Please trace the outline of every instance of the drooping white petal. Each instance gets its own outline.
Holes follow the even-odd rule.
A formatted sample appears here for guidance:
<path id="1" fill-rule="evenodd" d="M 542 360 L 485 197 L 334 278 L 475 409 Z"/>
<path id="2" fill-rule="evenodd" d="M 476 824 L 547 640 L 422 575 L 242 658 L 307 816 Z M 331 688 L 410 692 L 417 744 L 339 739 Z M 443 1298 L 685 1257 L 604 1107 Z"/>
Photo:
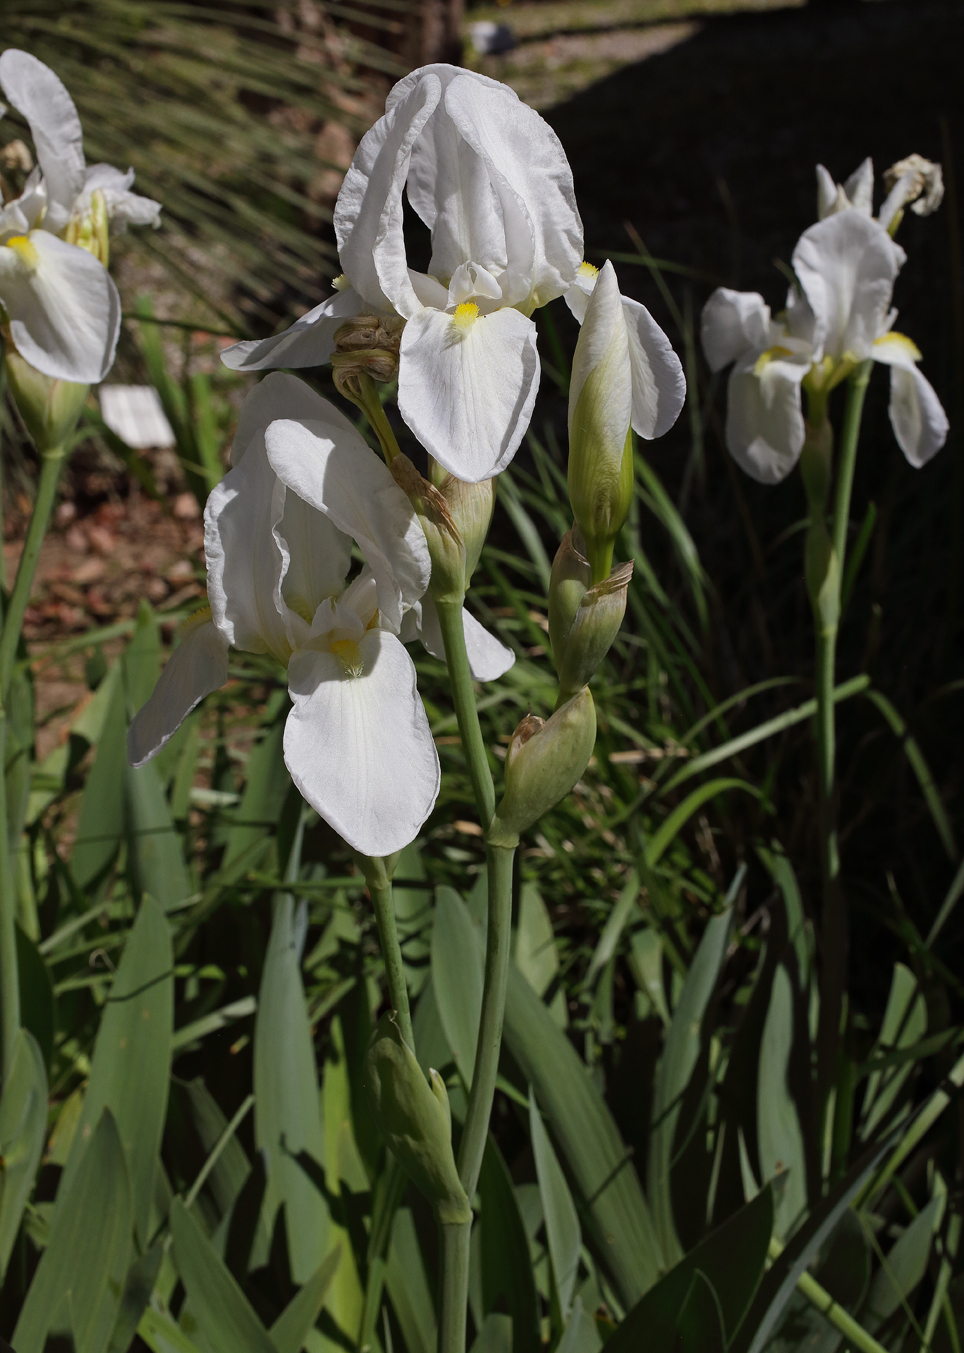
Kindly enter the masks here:
<path id="1" fill-rule="evenodd" d="M 57 234 L 66 225 L 85 180 L 85 164 L 81 123 L 71 97 L 60 79 L 42 62 L 25 51 L 9 48 L 0 57 L 0 85 L 10 102 L 29 123 L 47 194 L 47 214 L 43 223 L 44 229 Z"/>
<path id="2" fill-rule="evenodd" d="M 667 336 L 644 306 L 624 296 L 622 302 L 626 323 L 632 379 L 632 425 L 637 434 L 646 439 L 661 437 L 674 425 L 683 407 L 686 397 L 686 382 L 680 361 Z"/>
<path id="3" fill-rule="evenodd" d="M 383 630 L 369 630 L 356 645 L 362 667 L 350 676 L 341 657 L 330 651 L 302 650 L 293 655 L 287 672 L 293 706 L 284 731 L 285 762 L 303 798 L 355 849 L 369 856 L 389 855 L 413 841 L 435 804 L 440 782 L 439 763 L 425 711 L 417 690 L 414 664 L 399 639 Z"/>
<path id="4" fill-rule="evenodd" d="M 326 402 L 320 415 L 300 421 L 282 419 L 273 423 L 266 434 L 267 455 L 278 478 L 306 502 L 331 519 L 335 526 L 358 543 L 378 585 L 378 604 L 383 623 L 396 633 L 405 607 L 419 598 L 428 586 L 431 568 L 425 537 L 410 502 L 383 463 L 339 411 Z"/>
<path id="5" fill-rule="evenodd" d="M 889 229 L 894 218 L 914 194 L 919 182 L 919 175 L 913 170 L 908 170 L 894 184 L 881 207 L 878 217 L 879 222 L 885 229 Z"/>
<path id="6" fill-rule="evenodd" d="M 816 319 L 813 344 L 837 360 L 848 353 L 860 361 L 870 355 L 872 344 L 881 331 L 891 300 L 894 281 L 907 255 L 877 222 L 858 211 L 843 211 L 805 230 L 793 252 L 793 267 Z"/>
<path id="7" fill-rule="evenodd" d="M 103 195 L 108 218 L 117 233 L 121 233 L 129 225 L 148 225 L 156 227 L 160 224 L 161 204 L 144 196 L 132 192 L 131 187 L 135 176 L 132 167 L 124 172 L 108 164 L 100 163 L 86 167 L 84 188 L 74 206 L 74 215 L 82 215 L 91 209 L 92 192 L 99 190 Z"/>
<path id="8" fill-rule="evenodd" d="M 717 372 L 750 350 L 760 352 L 768 346 L 770 310 L 759 293 L 745 293 L 722 287 L 713 292 L 704 306 L 701 319 L 701 340 L 710 369 Z"/>
<path id="9" fill-rule="evenodd" d="M 281 367 L 298 368 L 319 366 L 328 362 L 334 349 L 335 334 L 345 320 L 361 313 L 366 308 L 363 300 L 353 288 L 349 287 L 335 293 L 325 301 L 308 312 L 283 332 L 262 340 L 248 340 L 237 343 L 221 352 L 221 360 L 229 368 L 242 371 L 255 371 Z"/>
<path id="10" fill-rule="evenodd" d="M 341 261 L 354 288 L 368 303 L 383 313 L 394 308 L 406 318 L 419 307 L 408 276 L 402 228 L 403 213 L 402 195 L 414 143 L 439 100 L 442 90 L 437 77 L 429 74 L 413 85 L 406 97 L 395 104 L 363 137 L 341 187 L 334 211 L 334 222 Z"/>
<path id="11" fill-rule="evenodd" d="M 949 428 L 948 419 L 934 389 L 912 361 L 905 363 L 891 362 L 891 376 L 889 413 L 896 440 L 909 463 L 919 469 L 944 446 Z"/>
<path id="12" fill-rule="evenodd" d="M 867 216 L 872 215 L 874 183 L 874 175 L 872 159 L 868 156 L 847 179 L 842 187 L 851 207 Z"/>
<path id="13" fill-rule="evenodd" d="M 112 366 L 121 323 L 121 307 L 117 290 L 103 265 L 90 253 L 41 229 L 0 246 L 0 298 L 10 319 L 11 336 L 16 347 L 25 360 L 45 375 L 78 383 L 93 384 L 102 381 Z"/>
<path id="14" fill-rule="evenodd" d="M 287 509 L 295 550 L 324 551 L 325 563 L 296 562 L 292 587 L 307 586 L 315 568 L 347 571 L 348 543 L 332 535 L 328 523 L 309 525 L 297 504 L 288 505 L 286 490 L 269 463 L 264 445 L 267 425 L 282 416 L 312 416 L 325 409 L 325 401 L 296 377 L 274 372 L 253 388 L 243 404 L 231 456 L 234 466 L 209 495 L 205 513 L 205 549 L 208 574 L 208 591 L 213 617 L 226 641 L 235 647 L 254 652 L 270 651 L 286 659 L 289 642 L 286 609 L 282 602 L 282 580 L 291 568 L 292 543 L 277 535 Z M 306 597 L 307 625 L 314 607 Z M 327 592 L 323 578 L 319 590 Z"/>
<path id="15" fill-rule="evenodd" d="M 516 662 L 514 653 L 482 625 L 464 606 L 462 614 L 467 655 L 472 676 L 479 681 L 497 680 Z M 445 661 L 444 644 L 436 605 L 431 595 L 427 593 L 406 615 L 401 635 L 404 642 L 418 638 L 429 653 L 440 660 Z"/>
<path id="16" fill-rule="evenodd" d="M 770 484 L 781 482 L 794 467 L 802 449 L 805 431 L 801 404 L 800 383 L 807 369 L 805 365 L 779 361 L 768 362 L 762 377 L 755 374 L 755 358 L 752 354 L 734 365 L 728 384 L 728 402 L 725 434 L 727 448 L 744 471 L 759 482 Z"/>
<path id="17" fill-rule="evenodd" d="M 224 684 L 228 676 L 228 647 L 213 622 L 208 620 L 197 624 L 186 633 L 172 653 L 147 703 L 136 713 L 128 731 L 127 749 L 129 763 L 136 768 L 144 764 L 167 743 L 187 716 L 204 697 Z"/>
<path id="18" fill-rule="evenodd" d="M 450 314 L 424 309 L 408 321 L 401 336 L 398 405 L 403 418 L 429 453 L 459 479 L 475 483 L 499 473 L 511 460 L 528 427 L 538 389 L 540 370 L 534 323 L 515 309 L 501 308 L 461 327 Z"/>

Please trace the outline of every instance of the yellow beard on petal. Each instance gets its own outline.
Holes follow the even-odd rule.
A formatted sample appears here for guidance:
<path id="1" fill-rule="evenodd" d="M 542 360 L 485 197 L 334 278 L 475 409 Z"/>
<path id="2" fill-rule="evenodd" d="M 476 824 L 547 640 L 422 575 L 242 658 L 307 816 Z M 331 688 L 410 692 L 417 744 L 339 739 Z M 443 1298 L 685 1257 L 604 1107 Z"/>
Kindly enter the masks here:
<path id="1" fill-rule="evenodd" d="M 331 650 L 340 660 L 348 677 L 353 678 L 363 676 L 364 666 L 361 651 L 357 642 L 352 639 L 342 639 L 331 642 Z"/>
<path id="2" fill-rule="evenodd" d="M 578 275 L 595 279 L 598 274 L 599 269 L 587 261 L 583 261 L 578 270 Z"/>
<path id="3" fill-rule="evenodd" d="M 24 235 L 10 237 L 5 243 L 5 247 L 9 248 L 14 251 L 22 264 L 29 272 L 33 272 L 38 268 L 40 261 L 38 251 L 28 236 Z"/>
<path id="4" fill-rule="evenodd" d="M 453 323 L 456 328 L 464 332 L 468 331 L 479 317 L 479 306 L 473 302 L 464 302 L 457 306 L 453 315 Z"/>

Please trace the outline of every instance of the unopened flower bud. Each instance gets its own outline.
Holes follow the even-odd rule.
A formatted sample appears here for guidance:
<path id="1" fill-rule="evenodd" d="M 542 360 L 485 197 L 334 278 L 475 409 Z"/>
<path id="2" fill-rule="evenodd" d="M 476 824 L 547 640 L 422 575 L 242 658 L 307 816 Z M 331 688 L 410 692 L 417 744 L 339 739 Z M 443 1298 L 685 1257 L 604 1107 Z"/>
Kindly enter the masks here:
<path id="1" fill-rule="evenodd" d="M 459 527 L 444 494 L 421 475 L 408 457 L 400 453 L 394 457 L 391 466 L 393 477 L 409 498 L 423 528 L 432 564 L 430 590 L 436 601 L 453 601 L 462 606 L 466 587 L 466 550 Z"/>
<path id="2" fill-rule="evenodd" d="M 573 514 L 582 534 L 595 582 L 609 575 L 613 544 L 628 514 L 633 494 L 633 467 L 631 434 L 632 382 L 628 336 L 618 284 L 613 266 L 608 261 L 600 272 L 589 301 L 574 356 L 569 403 L 569 451 L 568 484 Z"/>
<path id="3" fill-rule="evenodd" d="M 467 587 L 476 568 L 491 524 L 495 503 L 495 479 L 471 483 L 460 480 L 446 471 L 430 457 L 429 462 L 431 481 L 446 500 L 453 519 L 458 527 L 465 547 L 465 583 Z"/>
<path id="4" fill-rule="evenodd" d="M 885 172 L 884 181 L 889 194 L 900 184 L 900 202 L 891 205 L 896 212 L 909 204 L 915 214 L 922 216 L 930 215 L 940 206 L 944 193 L 942 166 L 916 153 L 895 163 Z"/>
<path id="5" fill-rule="evenodd" d="M 557 662 L 564 649 L 566 639 L 572 627 L 581 600 L 592 584 L 592 571 L 584 554 L 582 538 L 577 528 L 572 528 L 563 538 L 553 560 L 548 597 L 548 619 L 550 640 L 553 654 Z"/>
<path id="6" fill-rule="evenodd" d="M 616 567 L 608 577 L 597 583 L 583 594 L 568 632 L 560 646 L 552 648 L 560 684 L 560 702 L 564 701 L 588 683 L 605 658 L 621 626 L 625 613 L 629 583 L 632 577 L 633 565 L 631 561 Z"/>
<path id="7" fill-rule="evenodd" d="M 109 214 L 104 194 L 99 188 L 90 193 L 90 208 L 81 215 L 72 217 L 64 231 L 64 238 L 68 242 L 84 249 L 98 259 L 107 268 L 109 261 Z"/>
<path id="8" fill-rule="evenodd" d="M 73 431 L 89 393 L 89 386 L 50 377 L 39 372 L 16 351 L 8 337 L 5 361 L 10 389 L 22 418 L 39 452 L 43 454 L 53 451 L 61 451 L 68 436 Z"/>
<path id="9" fill-rule="evenodd" d="M 441 1224 L 464 1224 L 472 1218 L 469 1200 L 460 1181 L 451 1144 L 451 1114 L 445 1084 L 434 1070 L 429 1085 L 411 1049 L 406 1045 L 391 1013 L 381 1017 L 372 1035 L 367 1054 L 365 1087 L 372 1112 L 387 1145 L 414 1182 L 434 1206 Z"/>
<path id="10" fill-rule="evenodd" d="M 363 373 L 373 380 L 382 383 L 392 380 L 398 372 L 398 352 L 404 320 L 396 316 L 383 317 L 372 314 L 363 314 L 346 321 L 335 334 L 335 348 L 331 360 L 336 387 L 345 397 L 358 401 L 361 396 L 358 377 Z"/>
<path id="11" fill-rule="evenodd" d="M 587 768 L 595 744 L 596 724 L 594 704 L 589 690 L 584 687 L 544 722 L 535 716 L 527 715 L 516 729 L 506 755 L 504 795 L 486 835 L 489 845 L 513 848 L 518 844 L 519 834 L 530 827 L 569 793 Z"/>

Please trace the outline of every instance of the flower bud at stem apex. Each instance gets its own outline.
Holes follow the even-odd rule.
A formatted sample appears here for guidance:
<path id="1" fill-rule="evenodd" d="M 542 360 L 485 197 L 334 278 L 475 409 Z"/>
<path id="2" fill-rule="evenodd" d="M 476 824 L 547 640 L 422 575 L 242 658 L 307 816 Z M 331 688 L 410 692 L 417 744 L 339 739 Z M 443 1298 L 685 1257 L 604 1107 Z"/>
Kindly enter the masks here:
<path id="1" fill-rule="evenodd" d="M 586 769 L 594 749 L 596 730 L 595 709 L 590 691 L 584 687 L 544 722 L 535 716 L 527 715 L 516 729 L 506 755 L 504 796 L 485 836 L 491 846 L 513 848 L 518 844 L 519 836 L 569 793 Z"/>

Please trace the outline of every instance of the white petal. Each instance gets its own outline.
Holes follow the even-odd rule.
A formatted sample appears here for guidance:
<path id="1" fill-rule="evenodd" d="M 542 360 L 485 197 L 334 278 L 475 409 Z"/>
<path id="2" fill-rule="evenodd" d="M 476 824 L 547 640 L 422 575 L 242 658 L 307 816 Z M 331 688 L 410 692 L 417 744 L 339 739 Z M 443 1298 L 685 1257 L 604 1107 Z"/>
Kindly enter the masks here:
<path id="1" fill-rule="evenodd" d="M 760 352 L 767 348 L 770 311 L 759 293 L 745 293 L 722 287 L 713 292 L 704 306 L 701 319 L 701 341 L 711 370 L 718 371 L 739 358 L 750 349 Z"/>
<path id="2" fill-rule="evenodd" d="M 457 478 L 476 483 L 500 472 L 511 460 L 528 427 L 538 389 L 540 371 L 534 323 L 515 309 L 503 308 L 479 317 L 468 328 L 460 329 L 449 314 L 424 309 L 408 321 L 401 337 L 398 406 L 403 418 L 427 450 Z"/>
<path id="3" fill-rule="evenodd" d="M 893 364 L 891 368 L 891 386 L 889 412 L 896 439 L 908 462 L 916 468 L 922 467 L 945 443 L 949 426 L 947 417 L 932 386 L 913 364 L 908 366 Z"/>
<path id="4" fill-rule="evenodd" d="M 335 293 L 325 301 L 308 312 L 283 332 L 262 340 L 250 340 L 237 343 L 221 352 L 221 361 L 233 370 L 253 371 L 284 367 L 299 368 L 319 366 L 329 362 L 334 346 L 335 334 L 345 320 L 362 312 L 365 307 L 363 300 L 354 289 L 350 287 Z"/>
<path id="5" fill-rule="evenodd" d="M 355 849 L 371 857 L 391 854 L 413 841 L 435 804 L 440 782 L 440 768 L 428 721 L 417 690 L 414 664 L 398 638 L 378 629 L 367 632 L 358 644 L 364 665 L 361 675 L 348 676 L 339 657 L 329 652 L 306 650 L 293 654 L 289 667 L 289 689 L 293 703 L 284 734 L 285 762 L 302 796 Z"/>
<path id="6" fill-rule="evenodd" d="M 633 375 L 629 346 L 629 332 L 622 298 L 612 263 L 607 261 L 600 273 L 589 301 L 575 350 L 569 392 L 568 423 L 571 454 L 578 457 L 585 447 L 591 447 L 593 456 L 605 458 L 613 483 L 618 477 L 618 468 L 622 460 L 633 409 Z"/>
<path id="7" fill-rule="evenodd" d="M 515 654 L 483 626 L 467 609 L 463 607 L 462 618 L 469 665 L 473 678 L 480 681 L 497 680 L 515 663 Z M 406 615 L 401 636 L 404 642 L 418 637 L 429 654 L 445 661 L 444 644 L 436 604 L 428 592 Z"/>
<path id="8" fill-rule="evenodd" d="M 771 484 L 779 482 L 789 474 L 798 460 L 804 442 L 804 423 L 801 406 L 800 382 L 806 370 L 805 366 L 774 361 L 767 364 L 764 379 L 754 374 L 755 359 L 752 355 L 735 366 L 729 378 L 726 429 L 726 444 L 733 457 L 746 473 L 760 482 Z"/>
<path id="9" fill-rule="evenodd" d="M 87 167 L 84 189 L 74 206 L 74 215 L 81 215 L 90 210 L 92 193 L 98 189 L 103 195 L 108 217 L 119 234 L 129 225 L 150 225 L 156 228 L 160 223 L 161 204 L 153 200 L 130 191 L 134 178 L 134 170 L 130 168 L 124 172 L 110 165 L 101 163 Z"/>
<path id="10" fill-rule="evenodd" d="M 425 537 L 408 499 L 387 468 L 339 411 L 325 402 L 320 415 L 298 421 L 283 419 L 273 423 L 266 434 L 267 455 L 278 478 L 308 503 L 331 519 L 335 526 L 358 543 L 378 584 L 378 604 L 384 625 L 397 632 L 405 607 L 419 598 L 428 586 L 431 568 Z"/>
<path id="11" fill-rule="evenodd" d="M 228 647 L 213 623 L 209 620 L 198 624 L 187 633 L 172 653 L 147 703 L 136 713 L 128 731 L 127 749 L 129 763 L 136 768 L 143 765 L 167 743 L 190 712 L 206 695 L 224 685 L 228 676 Z"/>
<path id="12" fill-rule="evenodd" d="M 403 215 L 402 196 L 413 145 L 438 102 L 442 90 L 438 78 L 430 75 L 414 84 L 406 98 L 397 103 L 364 135 L 346 175 L 335 206 L 334 221 L 341 262 L 352 285 L 367 302 L 383 312 L 393 307 L 406 317 L 419 307 L 408 276 L 402 228 Z"/>
<path id="13" fill-rule="evenodd" d="M 890 305 L 894 281 L 907 255 L 877 222 L 858 211 L 845 211 L 829 217 L 806 230 L 793 251 L 793 267 L 816 318 L 814 344 L 836 360 L 848 353 L 861 360 L 869 356 L 873 342 L 880 333 Z"/>
<path id="14" fill-rule="evenodd" d="M 45 375 L 83 384 L 99 383 L 107 374 L 113 362 L 121 321 L 121 307 L 117 290 L 103 265 L 90 253 L 43 230 L 33 230 L 16 249 L 0 244 L 0 299 L 8 312 L 13 342 L 23 358 Z"/>
<path id="15" fill-rule="evenodd" d="M 632 378 L 632 427 L 644 439 L 660 438 L 674 425 L 686 400 L 686 382 L 680 361 L 668 338 L 645 307 L 636 301 L 623 297 L 622 302 L 626 320 Z"/>
<path id="16" fill-rule="evenodd" d="M 567 306 L 580 325 L 584 321 L 589 298 L 593 291 L 598 273 L 598 269 L 589 264 L 584 262 L 578 271 L 575 280 L 565 293 L 564 298 Z"/>
<path id="17" fill-rule="evenodd" d="M 889 229 L 894 218 L 918 188 L 919 182 L 919 175 L 913 168 L 900 177 L 894 184 L 881 207 L 878 217 L 879 222 L 885 229 Z"/>
<path id="18" fill-rule="evenodd" d="M 85 180 L 85 164 L 81 123 L 71 97 L 60 79 L 43 63 L 27 52 L 11 48 L 0 55 L 0 84 L 10 102 L 28 121 L 45 183 L 48 206 L 43 228 L 56 233 L 66 225 Z"/>
<path id="19" fill-rule="evenodd" d="M 834 211 L 837 198 L 837 185 L 830 173 L 821 163 L 816 166 L 817 188 L 818 219 L 822 220 Z"/>
<path id="20" fill-rule="evenodd" d="M 843 185 L 843 189 L 852 207 L 866 216 L 870 216 L 872 212 L 874 181 L 874 175 L 872 159 L 868 156 L 848 178 Z"/>
<path id="21" fill-rule="evenodd" d="M 205 549 L 208 574 L 208 591 L 213 617 L 228 644 L 253 652 L 273 651 L 280 659 L 286 658 L 291 624 L 282 600 L 282 587 L 291 573 L 287 593 L 305 591 L 306 629 L 319 598 L 342 584 L 348 569 L 350 543 L 323 518 L 306 505 L 288 502 L 286 489 L 270 465 L 265 448 L 265 431 L 280 416 L 312 416 L 326 409 L 325 401 L 297 378 L 275 372 L 253 388 L 242 407 L 233 452 L 234 467 L 210 493 L 205 512 Z M 291 538 L 281 534 L 283 523 Z"/>

